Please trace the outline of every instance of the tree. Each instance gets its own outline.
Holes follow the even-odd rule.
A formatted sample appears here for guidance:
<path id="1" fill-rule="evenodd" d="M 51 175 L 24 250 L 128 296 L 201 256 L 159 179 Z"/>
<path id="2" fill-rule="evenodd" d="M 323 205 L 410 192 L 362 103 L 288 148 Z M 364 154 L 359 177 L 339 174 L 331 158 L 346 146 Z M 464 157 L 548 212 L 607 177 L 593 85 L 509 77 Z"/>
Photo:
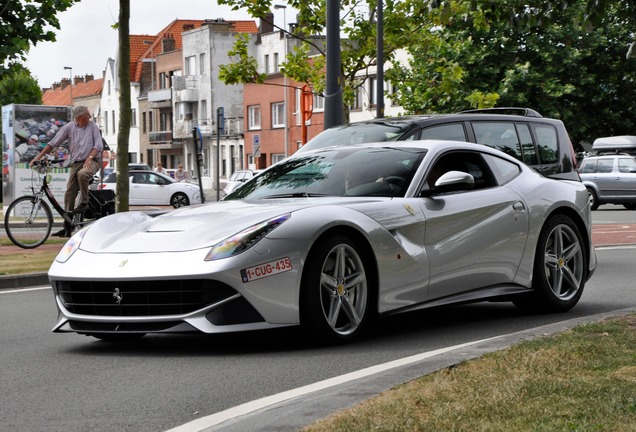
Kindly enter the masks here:
<path id="1" fill-rule="evenodd" d="M 117 142 L 117 169 L 116 192 L 116 212 L 124 212 L 129 210 L 129 192 L 128 169 L 129 159 L 128 155 L 131 120 L 131 103 L 130 99 L 131 95 L 130 84 L 130 39 L 129 35 L 130 5 L 130 0 L 119 0 L 119 20 L 117 25 L 118 31 L 118 41 L 119 45 L 117 65 L 119 66 L 117 71 L 119 86 L 119 120 Z"/>
<path id="2" fill-rule="evenodd" d="M 349 106 L 354 99 L 356 91 L 363 83 L 359 76 L 376 65 L 376 0 L 370 0 L 367 7 L 363 7 L 355 0 L 341 0 L 341 29 L 343 36 L 341 43 L 341 81 L 343 89 L 343 105 L 346 119 L 348 119 Z M 283 31 L 298 41 L 297 45 L 287 56 L 279 69 L 283 74 L 297 82 L 309 84 L 315 94 L 322 94 L 325 86 L 324 66 L 325 62 L 325 49 L 323 37 L 326 25 L 326 5 L 324 1 L 310 2 L 303 0 L 289 0 L 286 5 L 298 12 L 296 27 L 293 33 L 274 25 L 278 29 Z M 396 50 L 409 44 L 410 38 L 418 29 L 429 24 L 427 18 L 431 0 L 384 0 L 384 56 L 387 61 L 392 58 Z M 239 38 L 235 47 L 235 63 L 225 66 L 222 78 L 227 83 L 238 83 L 259 82 L 259 74 L 256 68 L 257 62 L 248 60 L 247 43 L 244 39 Z M 247 10 L 251 16 L 263 20 L 272 8 L 272 0 L 219 0 L 219 4 L 229 5 L 235 10 Z M 311 52 L 313 61 L 307 61 Z M 407 17 L 417 17 L 417 19 L 407 19 Z"/>
<path id="3" fill-rule="evenodd" d="M 498 106 L 520 106 L 534 108 L 546 116 L 563 119 L 574 143 L 591 142 L 595 137 L 633 133 L 636 123 L 632 115 L 636 93 L 636 65 L 633 60 L 625 60 L 626 47 L 633 36 L 632 27 L 621 17 L 619 4 L 608 4 L 605 16 L 598 21 L 595 29 L 585 26 L 580 18 L 585 15 L 585 5 L 581 3 L 563 9 L 547 23 L 537 19 L 528 19 L 512 27 L 508 21 L 481 21 L 485 15 L 458 20 L 449 20 L 445 26 L 437 30 L 438 37 L 431 42 L 425 34 L 417 38 L 419 44 L 411 48 L 414 54 L 408 68 L 398 64 L 387 73 L 398 91 L 394 97 L 412 112 L 419 112 L 422 106 L 428 111 L 450 112 L 466 109 L 476 94 L 498 96 Z"/>
<path id="4" fill-rule="evenodd" d="M 55 14 L 66 10 L 79 0 L 6 0 L 0 8 L 0 66 L 8 61 L 24 59 L 24 55 L 29 49 L 31 45 L 41 41 L 55 41 L 55 32 L 49 28 L 59 29 L 59 22 Z"/>
<path id="5" fill-rule="evenodd" d="M 14 103 L 17 104 L 42 104 L 42 93 L 37 81 L 32 76 L 28 70 L 22 66 L 17 64 L 13 64 L 7 69 L 0 72 L 0 106 Z"/>

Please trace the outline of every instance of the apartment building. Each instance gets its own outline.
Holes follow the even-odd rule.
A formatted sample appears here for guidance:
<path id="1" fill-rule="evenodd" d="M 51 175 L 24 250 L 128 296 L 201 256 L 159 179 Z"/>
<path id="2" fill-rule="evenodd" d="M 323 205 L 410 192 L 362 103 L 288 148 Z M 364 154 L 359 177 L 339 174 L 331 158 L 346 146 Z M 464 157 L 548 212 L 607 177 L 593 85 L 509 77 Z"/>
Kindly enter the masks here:
<path id="1" fill-rule="evenodd" d="M 324 97 L 315 93 L 311 99 L 311 118 L 302 122 L 303 84 L 284 77 L 280 70 L 286 56 L 299 41 L 290 34 L 273 28 L 273 14 L 268 14 L 257 29 L 256 21 L 194 20 L 174 20 L 155 35 L 130 35 L 131 124 L 128 153 L 130 162 L 143 162 L 154 166 L 159 160 L 166 168 L 174 168 L 181 163 L 195 176 L 201 175 L 205 188 L 216 187 L 216 178 L 225 179 L 238 169 L 249 168 L 258 169 L 267 167 L 292 154 L 305 142 L 324 130 Z M 116 60 L 108 58 L 101 81 L 101 95 L 91 108 L 109 146 L 116 152 L 119 115 L 119 88 Z M 259 70 L 267 75 L 265 84 L 226 85 L 218 79 L 220 66 L 231 61 L 227 53 L 234 47 L 235 35 L 240 32 L 250 34 L 249 53 L 258 60 Z M 350 109 L 351 122 L 374 117 L 377 97 L 374 71 L 371 67 L 359 75 L 363 85 Z M 385 97 L 385 116 L 401 115 L 403 110 Z M 201 136 L 201 172 L 198 171 L 199 150 L 193 137 L 193 129 Z M 324 47 L 324 37 L 314 37 L 315 45 Z M 72 98 L 77 105 L 79 93 Z M 59 87 L 70 89 L 64 82 Z M 293 34 L 293 23 L 288 28 Z"/>
<path id="2" fill-rule="evenodd" d="M 219 80 L 220 66 L 231 61 L 228 54 L 235 44 L 237 33 L 247 33 L 253 37 L 257 32 L 256 22 L 252 21 L 226 21 L 222 19 L 206 20 L 199 28 L 183 33 L 183 74 L 174 78 L 172 89 L 172 96 L 174 115 L 174 124 L 173 139 L 183 143 L 187 166 L 195 167 L 199 152 L 194 140 L 193 129 L 197 129 L 197 137 L 201 137 L 202 169 L 202 178 L 206 186 L 218 188 L 213 182 L 220 178 L 226 178 L 239 165 L 243 150 L 243 85 L 227 85 Z"/>

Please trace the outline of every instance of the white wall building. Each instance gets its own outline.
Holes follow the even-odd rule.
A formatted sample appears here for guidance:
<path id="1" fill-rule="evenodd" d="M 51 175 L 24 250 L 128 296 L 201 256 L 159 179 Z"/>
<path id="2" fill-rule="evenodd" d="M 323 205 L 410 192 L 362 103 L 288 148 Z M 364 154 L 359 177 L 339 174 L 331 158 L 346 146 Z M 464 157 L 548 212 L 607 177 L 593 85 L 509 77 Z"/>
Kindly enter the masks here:
<path id="1" fill-rule="evenodd" d="M 174 79 L 173 87 L 174 139 L 184 139 L 188 164 L 196 163 L 197 153 L 193 138 L 193 127 L 199 127 L 203 140 L 203 175 L 204 187 L 216 187 L 217 172 L 220 178 L 228 177 L 231 165 L 240 157 L 243 147 L 243 85 L 227 85 L 219 80 L 220 65 L 230 63 L 228 52 L 234 47 L 236 30 L 231 22 L 219 19 L 209 20 L 199 28 L 183 33 L 183 75 Z M 219 109 L 223 109 L 222 133 L 217 136 L 218 116 Z"/>

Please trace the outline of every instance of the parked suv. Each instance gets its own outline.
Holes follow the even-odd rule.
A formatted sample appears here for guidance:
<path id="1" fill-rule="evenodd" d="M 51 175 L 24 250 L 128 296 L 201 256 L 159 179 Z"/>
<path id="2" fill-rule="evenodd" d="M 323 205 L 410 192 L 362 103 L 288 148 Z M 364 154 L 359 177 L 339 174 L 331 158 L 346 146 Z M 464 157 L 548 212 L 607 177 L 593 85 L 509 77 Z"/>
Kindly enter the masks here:
<path id="1" fill-rule="evenodd" d="M 427 139 L 438 139 L 479 143 L 501 150 L 527 164 L 546 176 L 564 179 L 579 180 L 576 170 L 576 159 L 572 144 L 563 122 L 555 119 L 545 118 L 535 111 L 527 108 L 493 108 L 488 109 L 465 111 L 453 114 L 424 115 L 384 118 L 352 123 L 328 129 L 319 134 L 298 150 L 300 152 L 336 145 L 353 145 L 362 143 Z"/>
<path id="2" fill-rule="evenodd" d="M 624 154 L 589 156 L 582 161 L 579 170 L 579 174 L 583 183 L 590 193 L 592 201 L 592 210 L 597 209 L 599 205 L 608 203 L 619 204 L 630 210 L 636 209 L 636 159 L 630 155 Z"/>

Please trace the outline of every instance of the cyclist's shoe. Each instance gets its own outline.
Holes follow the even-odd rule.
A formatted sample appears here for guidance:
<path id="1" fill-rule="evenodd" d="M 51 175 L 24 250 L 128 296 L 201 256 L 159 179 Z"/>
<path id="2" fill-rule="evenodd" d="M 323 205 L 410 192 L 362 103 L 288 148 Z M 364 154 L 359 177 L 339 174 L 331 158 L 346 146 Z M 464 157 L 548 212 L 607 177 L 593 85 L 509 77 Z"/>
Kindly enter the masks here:
<path id="1" fill-rule="evenodd" d="M 70 235 L 66 229 L 61 229 L 61 230 L 50 235 L 57 237 L 70 237 Z"/>
<path id="2" fill-rule="evenodd" d="M 85 212 L 88 208 L 88 203 L 82 203 L 77 207 L 73 210 L 74 215 L 75 214 L 79 214 Z"/>

